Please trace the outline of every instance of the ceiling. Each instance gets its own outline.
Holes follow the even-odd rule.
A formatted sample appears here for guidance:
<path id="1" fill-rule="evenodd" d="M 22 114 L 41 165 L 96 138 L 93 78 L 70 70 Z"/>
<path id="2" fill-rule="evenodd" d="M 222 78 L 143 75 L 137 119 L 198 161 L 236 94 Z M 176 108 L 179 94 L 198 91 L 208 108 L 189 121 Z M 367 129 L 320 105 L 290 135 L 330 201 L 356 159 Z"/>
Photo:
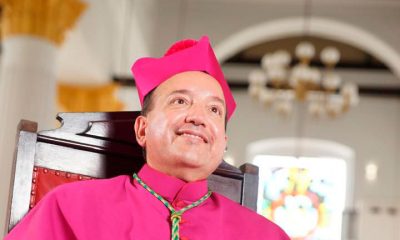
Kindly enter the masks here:
<path id="1" fill-rule="evenodd" d="M 230 63 L 253 64 L 259 64 L 264 54 L 274 52 L 278 50 L 287 50 L 293 57 L 294 55 L 297 44 L 303 41 L 307 41 L 314 45 L 316 52 L 316 54 L 312 60 L 312 65 L 322 66 L 323 65 L 319 59 L 319 54 L 324 47 L 332 46 L 338 49 L 340 53 L 340 61 L 335 68 L 344 68 L 368 70 L 373 70 L 377 69 L 384 70 L 389 70 L 382 62 L 367 52 L 345 43 L 313 36 L 299 36 L 297 37 L 293 37 L 287 38 L 266 42 L 251 46 L 241 51 L 230 58 L 225 62 Z M 293 59 L 292 63 L 296 63 L 296 59 Z"/>
<path id="2" fill-rule="evenodd" d="M 143 56 L 160 56 L 171 43 L 182 38 L 197 38 L 205 34 L 209 35 L 214 46 L 218 46 L 237 33 L 266 22 L 296 17 L 304 17 L 305 13 L 315 16 L 352 25 L 369 33 L 393 48 L 394 51 L 400 52 L 400 27 L 400 0 L 312 0 L 146 0 L 121 0 L 117 2 L 110 0 L 87 0 L 89 7 L 74 30 L 69 35 L 61 50 L 59 76 L 66 81 L 82 81 L 103 82 L 113 80 L 129 84 L 133 82 L 129 70 L 133 60 Z M 340 49 L 341 60 L 337 67 L 338 72 L 347 80 L 356 81 L 360 86 L 390 95 L 400 95 L 400 80 L 375 56 L 348 43 L 314 36 L 310 36 L 306 39 L 314 43 L 318 52 L 323 46 L 333 45 Z M 292 52 L 298 42 L 304 39 L 303 34 L 253 44 L 239 50 L 223 63 L 224 70 L 229 81 L 235 86 L 246 86 L 248 70 L 257 67 L 262 54 L 279 49 L 287 49 Z M 316 57 L 312 64 L 321 65 Z"/>

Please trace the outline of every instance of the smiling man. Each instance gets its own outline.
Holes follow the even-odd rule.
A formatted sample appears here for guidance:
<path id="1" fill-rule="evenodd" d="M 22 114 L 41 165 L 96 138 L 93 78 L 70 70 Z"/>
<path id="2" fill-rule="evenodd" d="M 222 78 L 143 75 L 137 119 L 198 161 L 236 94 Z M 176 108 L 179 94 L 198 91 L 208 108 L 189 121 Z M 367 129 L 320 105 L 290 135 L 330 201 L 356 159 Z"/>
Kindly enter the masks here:
<path id="1" fill-rule="evenodd" d="M 223 93 L 217 81 L 211 76 L 203 72 L 193 71 L 178 73 L 157 87 L 152 96 L 151 111 L 144 116 L 137 117 L 135 128 L 138 143 L 146 149 L 147 164 L 151 167 L 169 175 L 190 182 L 205 179 L 215 170 L 221 161 L 226 144 L 226 137 L 224 128 L 226 111 Z"/>
<path id="2" fill-rule="evenodd" d="M 137 143 L 144 148 L 146 163 L 138 174 L 102 180 L 86 181 L 63 185 L 47 195 L 10 234 L 6 239 L 142 239 L 152 240 L 205 239 L 288 240 L 287 235 L 277 226 L 263 217 L 217 193 L 211 193 L 208 189 L 206 179 L 217 167 L 220 163 L 227 144 L 226 125 L 233 113 L 236 105 L 207 37 L 202 37 L 199 41 L 193 40 L 180 41 L 172 46 L 162 58 L 141 58 L 133 65 L 132 69 L 142 107 L 142 114 L 136 120 L 134 126 Z"/>

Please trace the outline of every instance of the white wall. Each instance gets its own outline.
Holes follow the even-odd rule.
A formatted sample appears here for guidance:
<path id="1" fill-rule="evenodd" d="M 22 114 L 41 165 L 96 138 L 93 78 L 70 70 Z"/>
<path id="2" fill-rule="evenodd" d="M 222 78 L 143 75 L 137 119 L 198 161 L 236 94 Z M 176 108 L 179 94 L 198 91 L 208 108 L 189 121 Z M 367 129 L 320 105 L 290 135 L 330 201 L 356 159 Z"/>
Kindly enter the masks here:
<path id="1" fill-rule="evenodd" d="M 303 122 L 303 133 L 301 137 L 331 140 L 348 146 L 354 149 L 356 154 L 355 165 L 356 175 L 354 191 L 356 201 L 363 198 L 399 198 L 400 193 L 396 183 L 400 180 L 396 173 L 400 170 L 398 160 L 400 156 L 400 98 L 361 97 L 360 105 L 337 119 L 325 119 L 315 120 L 308 116 Z M 287 137 L 297 137 L 298 133 L 296 122 L 299 115 L 295 112 L 292 118 L 284 119 L 272 111 L 268 111 L 252 99 L 243 91 L 235 91 L 234 95 L 238 103 L 237 111 L 228 126 L 228 135 L 229 139 L 228 152 L 234 158 L 237 165 L 243 164 L 246 160 L 246 144 L 263 139 Z M 374 161 L 379 167 L 378 180 L 372 184 L 368 183 L 364 178 L 364 170 L 365 164 L 370 161 Z"/>
<path id="2" fill-rule="evenodd" d="M 306 118 L 304 132 L 305 137 L 328 139 L 342 143 L 356 150 L 356 175 L 355 192 L 356 198 L 371 197 L 399 197 L 400 193 L 396 186 L 396 182 L 400 180 L 395 171 L 400 170 L 398 160 L 400 156 L 399 148 L 400 144 L 400 98 L 390 98 L 362 97 L 360 105 L 345 116 L 335 121 L 312 121 Z M 179 24 L 177 14 L 186 20 L 179 34 L 188 37 L 198 37 L 204 34 L 210 35 L 212 41 L 215 46 L 237 32 L 260 23 L 290 17 L 298 17 L 304 14 L 303 1 L 188 1 L 159 1 L 160 16 L 158 17 L 160 26 L 158 34 L 159 43 L 157 52 L 161 54 L 179 32 L 173 32 Z M 400 2 L 393 0 L 377 1 L 367 0 L 359 1 L 312 1 L 311 15 L 340 21 L 355 26 L 374 35 L 400 53 L 400 30 L 398 26 L 400 22 Z M 296 117 L 284 120 L 270 113 L 262 111 L 261 107 L 253 104 L 245 92 L 236 91 L 235 95 L 238 100 L 238 109 L 228 129 L 230 140 L 229 151 L 237 159 L 237 164 L 243 163 L 246 143 L 264 138 L 291 136 L 296 136 Z M 369 185 L 363 178 L 364 164 L 369 161 L 375 161 L 380 165 L 378 182 Z M 373 72 L 367 85 L 385 79 L 390 84 L 398 85 L 400 79 L 381 75 Z M 361 74 L 351 73 L 345 77 L 359 78 Z M 178 9 L 185 9 L 184 13 L 178 13 Z M 362 73 L 363 77 L 369 73 Z"/>
<path id="3" fill-rule="evenodd" d="M 264 22 L 291 17 L 300 17 L 304 15 L 303 1 L 292 0 L 280 1 L 276 0 L 260 1 L 241 1 L 237 0 L 227 1 L 186 1 L 174 0 L 164 1 L 160 0 L 158 6 L 160 10 L 159 23 L 160 28 L 158 34 L 159 43 L 157 52 L 161 53 L 177 34 L 178 19 L 177 15 L 187 20 L 181 25 L 183 29 L 179 30 L 182 37 L 198 37 L 204 34 L 210 35 L 212 41 L 215 45 L 237 32 L 251 26 Z M 354 1 L 312 1 L 311 15 L 330 19 L 334 19 L 357 26 L 367 31 L 375 34 L 400 52 L 400 46 L 398 43 L 400 39 L 400 30 L 397 25 L 400 21 L 400 2 L 396 0 L 383 0 L 379 1 L 369 0 L 358 0 Z M 182 8 L 186 10 L 183 14 L 178 12 Z"/>
<path id="4" fill-rule="evenodd" d="M 75 28 L 67 34 L 66 40 L 61 47 L 60 52 L 58 73 L 59 81 L 88 84 L 110 83 L 114 74 L 130 76 L 130 68 L 132 64 L 138 57 L 147 56 L 151 56 L 157 39 L 155 38 L 157 14 L 156 0 L 137 0 L 133 1 L 129 0 L 121 0 L 117 1 L 109 0 L 87 0 L 88 7 L 77 23 Z"/>

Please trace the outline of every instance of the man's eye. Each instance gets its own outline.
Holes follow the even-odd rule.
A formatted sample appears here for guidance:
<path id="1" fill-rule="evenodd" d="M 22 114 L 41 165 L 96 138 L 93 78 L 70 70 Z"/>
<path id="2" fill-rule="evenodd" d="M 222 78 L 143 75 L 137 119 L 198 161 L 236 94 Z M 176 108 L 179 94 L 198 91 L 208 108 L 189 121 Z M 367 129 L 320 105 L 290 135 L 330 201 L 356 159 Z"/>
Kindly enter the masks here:
<path id="1" fill-rule="evenodd" d="M 172 103 L 177 104 L 185 104 L 185 100 L 181 98 L 176 98 L 178 99 L 174 99 L 172 102 Z"/>
<path id="2" fill-rule="evenodd" d="M 221 110 L 217 107 L 211 107 L 211 111 L 216 114 L 221 115 Z"/>

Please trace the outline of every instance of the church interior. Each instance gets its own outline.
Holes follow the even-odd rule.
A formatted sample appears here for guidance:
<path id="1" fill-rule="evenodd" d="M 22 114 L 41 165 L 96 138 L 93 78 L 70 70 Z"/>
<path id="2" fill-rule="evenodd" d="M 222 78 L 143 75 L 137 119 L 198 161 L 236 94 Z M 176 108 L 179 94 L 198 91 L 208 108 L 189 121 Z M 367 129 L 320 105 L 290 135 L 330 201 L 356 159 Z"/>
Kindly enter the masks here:
<path id="1" fill-rule="evenodd" d="M 91 112 L 140 111 L 140 105 L 131 71 L 131 64 L 137 59 L 145 56 L 160 57 L 170 44 L 180 39 L 209 37 L 237 103 L 237 109 L 227 127 L 228 145 L 224 158 L 227 163 L 237 167 L 248 162 L 259 167 L 257 212 L 281 226 L 292 239 L 361 240 L 383 239 L 400 240 L 400 174 L 400 100 L 400 1 L 396 0 L 157 0 L 1 0 L 0 80 L 0 229 L 6 233 L 8 204 L 11 188 L 16 131 L 19 120 L 25 119 L 37 122 L 40 131 L 61 127 L 56 120 L 57 112 Z"/>

